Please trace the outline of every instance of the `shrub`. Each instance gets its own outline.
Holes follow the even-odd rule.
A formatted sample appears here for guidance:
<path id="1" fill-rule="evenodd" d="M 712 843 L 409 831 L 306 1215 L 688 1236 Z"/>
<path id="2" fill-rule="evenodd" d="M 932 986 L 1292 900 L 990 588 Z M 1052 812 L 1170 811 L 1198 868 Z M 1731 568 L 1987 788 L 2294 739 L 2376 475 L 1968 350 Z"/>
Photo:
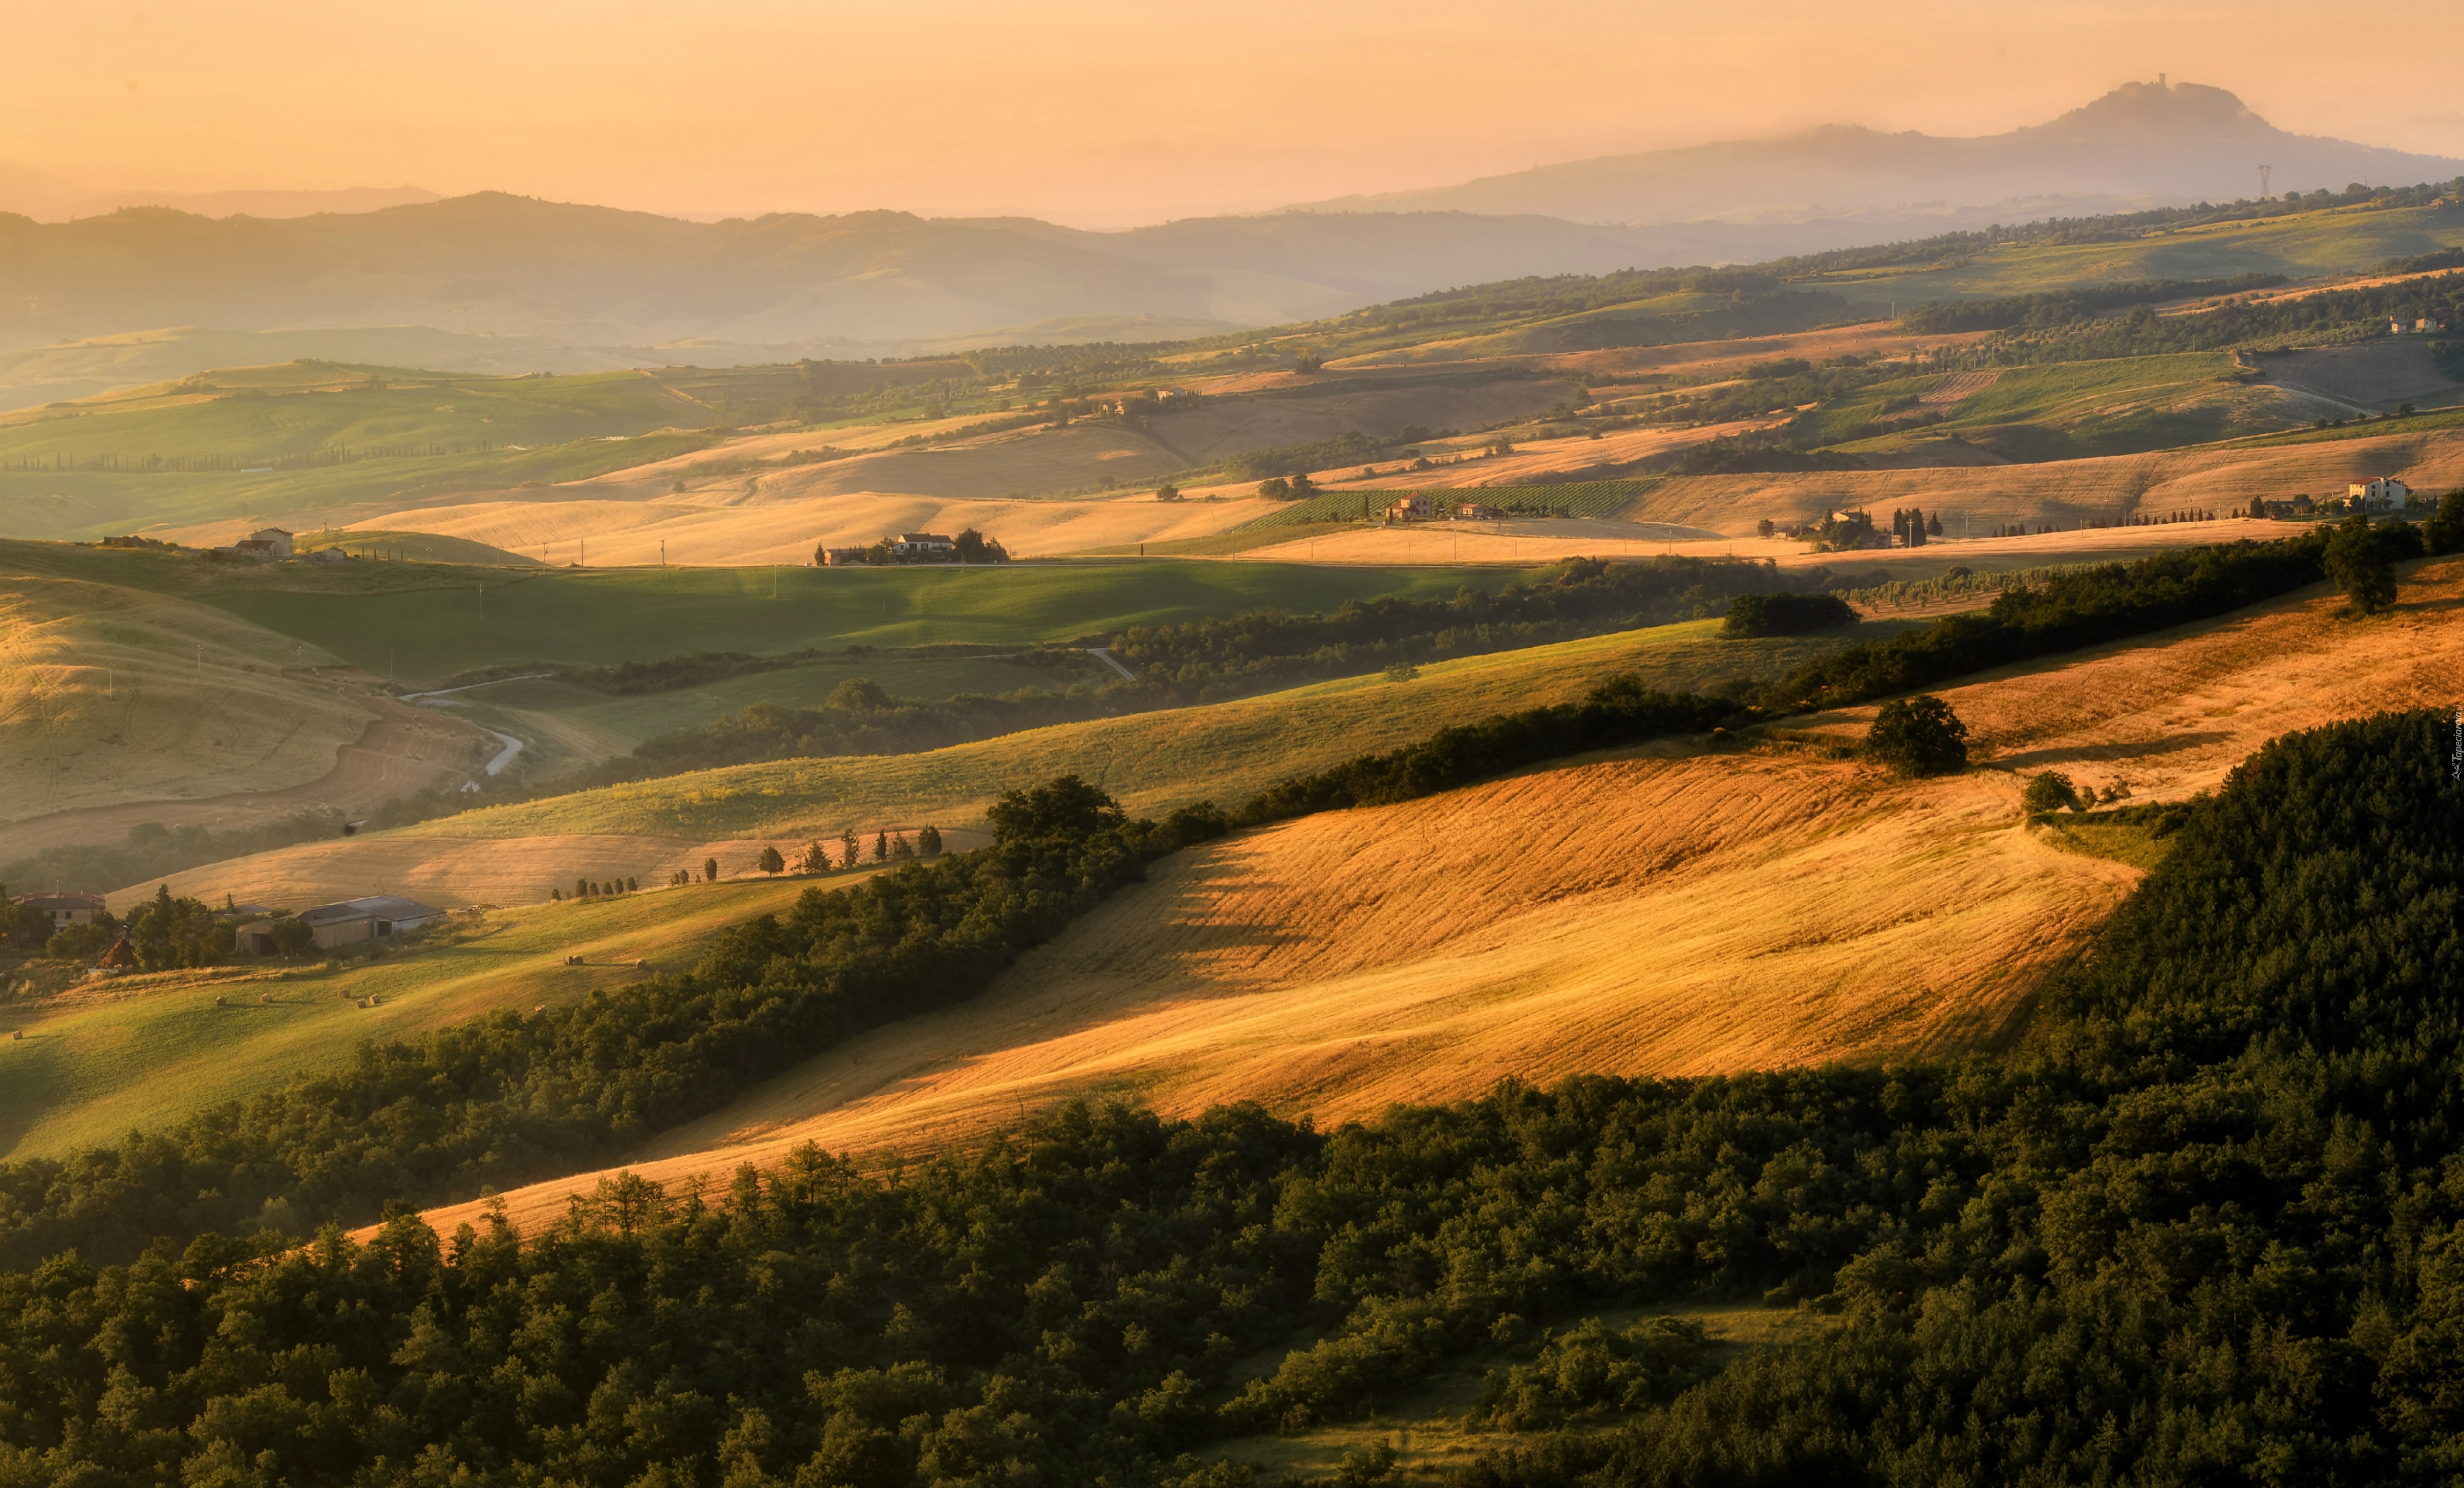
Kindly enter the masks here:
<path id="1" fill-rule="evenodd" d="M 1856 610 L 1837 595 L 1784 593 L 1736 595 L 1730 602 L 1722 634 L 1738 638 L 1796 635 L 1855 624 L 1860 618 Z"/>
<path id="2" fill-rule="evenodd" d="M 1968 765 L 1967 728 L 1947 704 L 1929 693 L 1893 701 L 1883 704 L 1864 746 L 1867 753 L 1903 777 L 1918 777 L 1958 773 Z"/>
<path id="3" fill-rule="evenodd" d="M 2066 775 L 2053 771 L 2045 771 L 2032 777 L 2023 794 L 2023 807 L 2029 816 L 2043 816 L 2061 809 L 2079 810 L 2080 802 L 2074 783 Z"/>

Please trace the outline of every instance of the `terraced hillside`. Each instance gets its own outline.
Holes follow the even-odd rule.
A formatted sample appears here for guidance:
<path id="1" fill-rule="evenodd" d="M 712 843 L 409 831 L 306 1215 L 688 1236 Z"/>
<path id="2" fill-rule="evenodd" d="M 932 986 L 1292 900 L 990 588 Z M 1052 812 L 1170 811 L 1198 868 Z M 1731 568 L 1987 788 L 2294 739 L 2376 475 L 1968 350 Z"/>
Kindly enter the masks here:
<path id="1" fill-rule="evenodd" d="M 2019 822 L 2019 774 L 2052 766 L 2156 799 L 2211 787 L 2265 738 L 2333 719 L 2451 700 L 2464 685 L 2464 559 L 2422 565 L 2393 615 L 2362 624 L 2338 618 L 2333 597 L 2296 597 L 2213 624 L 1984 678 L 1944 693 L 1969 723 L 1985 767 L 1955 779 L 1903 784 L 1785 741 L 1731 750 L 1661 748 L 1544 771 L 1406 805 L 1311 817 L 1183 854 L 1023 964 L 984 999 L 924 1022 L 876 1030 L 698 1125 L 660 1139 L 636 1171 L 665 1178 L 768 1159 L 807 1139 L 834 1149 L 957 1142 L 1063 1095 L 1117 1091 L 1177 1112 L 1241 1098 L 1331 1121 L 1370 1114 L 1391 1100 L 1468 1096 L 1503 1075 L 1714 1070 L 1952 1051 L 2007 1036 L 2045 970 L 2073 954 L 2136 873 Z M 537 1217 L 563 1212 L 564 1183 L 516 1195 L 516 1212 Z M 1861 709 L 1789 733 L 1853 738 L 1870 713 Z"/>

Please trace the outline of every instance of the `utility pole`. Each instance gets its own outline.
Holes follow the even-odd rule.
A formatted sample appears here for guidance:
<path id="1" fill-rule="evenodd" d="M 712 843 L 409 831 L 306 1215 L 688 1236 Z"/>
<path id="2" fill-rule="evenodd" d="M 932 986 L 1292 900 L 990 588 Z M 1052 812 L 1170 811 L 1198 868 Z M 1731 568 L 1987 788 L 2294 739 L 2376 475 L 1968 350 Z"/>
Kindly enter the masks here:
<path id="1" fill-rule="evenodd" d="M 477 583 L 478 610 L 480 618 L 484 620 L 484 581 Z"/>

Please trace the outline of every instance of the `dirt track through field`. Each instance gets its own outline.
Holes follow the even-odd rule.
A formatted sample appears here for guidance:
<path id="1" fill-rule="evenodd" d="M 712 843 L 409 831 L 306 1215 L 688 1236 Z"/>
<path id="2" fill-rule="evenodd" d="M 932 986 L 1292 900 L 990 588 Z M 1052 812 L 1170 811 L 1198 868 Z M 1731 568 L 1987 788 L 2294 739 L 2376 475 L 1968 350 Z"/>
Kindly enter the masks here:
<path id="1" fill-rule="evenodd" d="M 1124 1095 L 1177 1115 L 1238 1098 L 1330 1121 L 1373 1114 L 1386 1103 L 1465 1097 L 1507 1074 L 1546 1081 L 1577 1072 L 1692 1072 L 1914 1055 L 1988 1043 L 2012 1029 L 2045 973 L 2076 952 L 2137 877 L 2122 864 L 2058 851 L 2017 820 L 2022 775 L 2060 767 L 2087 785 L 2126 778 L 2141 799 L 2209 788 L 2269 737 L 2339 718 L 2464 696 L 2464 559 L 2442 559 L 2409 577 L 2397 613 L 2356 624 L 2315 591 L 2220 623 L 1944 690 L 1972 730 L 1986 766 L 1957 779 L 1908 785 L 1786 746 L 1716 754 L 1667 748 L 1527 776 L 1390 808 L 1322 814 L 1181 855 L 1024 962 L 974 1005 L 869 1034 L 653 1145 L 632 1170 L 662 1180 L 769 1161 L 808 1139 L 838 1150 L 960 1143 L 1065 1097 Z M 517 1219 L 553 1218 L 587 1174 L 510 1196 Z M 1859 734 L 1870 709 L 1804 721 L 1813 733 Z"/>

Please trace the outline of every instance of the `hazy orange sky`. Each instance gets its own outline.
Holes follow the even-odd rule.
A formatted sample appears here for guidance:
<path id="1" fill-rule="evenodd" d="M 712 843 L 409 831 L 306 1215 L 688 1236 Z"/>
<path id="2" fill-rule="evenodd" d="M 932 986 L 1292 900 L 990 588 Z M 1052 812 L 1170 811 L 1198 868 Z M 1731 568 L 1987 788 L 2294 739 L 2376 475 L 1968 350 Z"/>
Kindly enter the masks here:
<path id="1" fill-rule="evenodd" d="M 845 210 L 888 206 L 933 213 L 1021 212 L 1096 227 L 1454 181 L 1547 162 L 1840 121 L 1941 134 L 1982 134 L 2039 121 L 2126 80 L 2170 77 L 2230 88 L 2283 128 L 2464 157 L 2464 113 L 2449 77 L 2464 44 L 2464 7 L 2453 4 L 2087 3 L 1691 4 L 1436 0 L 1080 0 L 798 4 L 778 0 L 199 0 L 119 6 L 12 1 L 7 24 L 11 77 L 0 96 L 0 162 L 49 172 L 94 190 L 417 186 L 451 194 L 485 188 L 670 211 Z"/>

